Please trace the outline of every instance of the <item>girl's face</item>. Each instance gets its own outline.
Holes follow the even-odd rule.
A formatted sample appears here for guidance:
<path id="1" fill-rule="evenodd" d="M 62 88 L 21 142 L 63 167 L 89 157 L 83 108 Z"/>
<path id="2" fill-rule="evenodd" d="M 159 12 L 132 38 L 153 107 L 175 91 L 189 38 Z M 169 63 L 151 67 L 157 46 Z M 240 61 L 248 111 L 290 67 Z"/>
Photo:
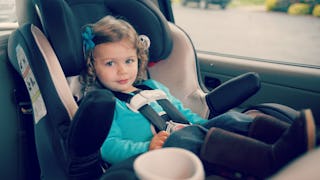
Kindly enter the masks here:
<path id="1" fill-rule="evenodd" d="M 127 40 L 122 40 L 118 42 L 103 43 L 96 46 L 93 53 L 94 59 L 94 67 L 98 78 L 103 85 L 107 88 L 113 91 L 121 92 L 126 93 L 134 91 L 136 89 L 133 85 L 136 79 L 138 71 L 138 60 L 136 51 Z"/>

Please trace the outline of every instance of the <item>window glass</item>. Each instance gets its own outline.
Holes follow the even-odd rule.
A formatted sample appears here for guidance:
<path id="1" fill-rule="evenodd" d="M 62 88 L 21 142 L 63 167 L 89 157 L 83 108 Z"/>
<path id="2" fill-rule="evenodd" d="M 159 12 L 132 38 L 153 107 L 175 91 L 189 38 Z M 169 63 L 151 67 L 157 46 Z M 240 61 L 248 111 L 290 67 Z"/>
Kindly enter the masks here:
<path id="1" fill-rule="evenodd" d="M 183 28 L 190 36 L 197 50 L 208 52 L 221 53 L 219 54 L 256 58 L 254 59 L 269 61 L 320 67 L 320 32 L 320 5 L 317 4 L 317 0 L 313 1 L 299 1 L 300 3 L 293 3 L 298 1 L 282 0 L 172 0 L 172 8 L 176 24 Z"/>
<path id="2" fill-rule="evenodd" d="M 0 0 L 0 35 L 6 34 L 10 33 L 13 29 L 17 27 L 17 21 L 15 9 L 15 0 Z"/>

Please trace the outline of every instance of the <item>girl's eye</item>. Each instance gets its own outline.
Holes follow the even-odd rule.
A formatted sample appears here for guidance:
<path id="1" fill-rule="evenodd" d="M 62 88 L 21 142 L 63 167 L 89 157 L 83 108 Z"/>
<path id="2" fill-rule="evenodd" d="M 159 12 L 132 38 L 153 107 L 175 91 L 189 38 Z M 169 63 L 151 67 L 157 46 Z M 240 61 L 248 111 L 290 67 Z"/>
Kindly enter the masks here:
<path id="1" fill-rule="evenodd" d="M 130 64 L 136 61 L 134 60 L 136 59 L 128 59 L 124 62 L 126 62 L 126 64 Z"/>
<path id="2" fill-rule="evenodd" d="M 109 61 L 105 62 L 106 67 L 107 66 L 111 66 L 114 65 L 114 62 L 112 61 Z"/>

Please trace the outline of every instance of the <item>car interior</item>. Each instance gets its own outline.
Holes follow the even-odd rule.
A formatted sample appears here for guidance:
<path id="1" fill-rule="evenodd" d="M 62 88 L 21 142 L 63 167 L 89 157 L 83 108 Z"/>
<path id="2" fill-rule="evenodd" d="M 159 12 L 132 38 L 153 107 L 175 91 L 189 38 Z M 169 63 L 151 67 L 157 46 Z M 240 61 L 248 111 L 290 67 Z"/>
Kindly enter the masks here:
<path id="1" fill-rule="evenodd" d="M 10 144 L 10 148 L 3 149 L 3 154 L 9 154 L 2 162 L 10 162 L 6 168 L 2 168 L 8 179 L 69 179 L 66 170 L 64 144 L 70 124 L 79 108 L 75 97 L 79 95 L 79 85 L 78 76 L 85 64 L 81 36 L 81 27 L 88 23 L 93 23 L 107 15 L 123 17 L 134 26 L 139 34 L 145 34 L 151 39 L 150 54 L 150 63 L 148 69 L 148 76 L 166 85 L 170 90 L 172 94 L 182 101 L 184 105 L 205 118 L 216 116 L 230 110 L 245 111 L 254 109 L 291 122 L 296 116 L 297 110 L 304 108 L 312 108 L 315 118 L 319 117 L 319 101 L 312 101 L 305 106 L 300 104 L 309 99 L 319 99 L 320 93 L 318 85 L 320 75 L 319 70 L 296 67 L 287 68 L 283 71 L 273 71 L 276 65 L 269 64 L 265 66 L 266 62 L 261 62 L 257 65 L 245 64 L 247 60 L 239 61 L 229 57 L 197 53 L 191 39 L 185 31 L 171 21 L 170 10 L 168 4 L 156 1 L 141 0 L 25 0 L 16 2 L 19 27 L 10 34 L 1 45 L 1 82 L 7 85 L 1 87 L 1 109 L 1 115 L 4 114 L 3 137 L 5 144 Z M 294 86 L 295 81 L 304 82 L 303 88 L 292 89 L 290 85 Z M 286 85 L 267 82 L 275 76 Z M 237 69 L 227 74 L 228 66 L 237 66 Z M 281 92 L 287 93 L 289 97 L 282 97 Z M 302 92 L 307 89 L 312 89 L 306 93 Z M 292 74 L 293 78 L 286 78 Z M 238 93 L 233 93 L 236 88 Z M 291 98 L 295 99 L 292 104 Z"/>

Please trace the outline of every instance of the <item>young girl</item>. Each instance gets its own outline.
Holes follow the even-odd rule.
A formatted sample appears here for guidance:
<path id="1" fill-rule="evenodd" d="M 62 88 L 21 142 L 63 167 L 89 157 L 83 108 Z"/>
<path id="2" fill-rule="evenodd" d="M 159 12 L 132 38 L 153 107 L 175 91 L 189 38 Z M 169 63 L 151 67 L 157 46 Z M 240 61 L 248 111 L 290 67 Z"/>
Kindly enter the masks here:
<path id="1" fill-rule="evenodd" d="M 84 94 L 94 89 L 105 88 L 113 92 L 117 97 L 113 121 L 110 131 L 101 148 L 101 153 L 103 160 L 111 164 L 115 164 L 128 158 L 148 151 L 164 147 L 174 146 L 188 149 L 199 155 L 203 162 L 246 172 L 251 173 L 256 176 L 264 177 L 269 175 L 280 168 L 294 158 L 314 147 L 314 122 L 310 111 L 301 111 L 301 116 L 291 125 L 287 124 L 275 119 L 259 118 L 252 122 L 253 118 L 244 114 L 233 112 L 229 112 L 209 120 L 204 119 L 184 107 L 180 101 L 171 95 L 168 88 L 153 79 L 144 80 L 148 58 L 148 49 L 150 42 L 146 36 L 139 36 L 133 27 L 125 21 L 108 16 L 95 23 L 85 26 L 83 33 L 84 50 L 87 61 L 87 68 L 81 79 L 85 82 Z M 160 96 L 169 100 L 183 117 L 193 125 L 181 125 L 185 128 L 170 133 L 166 131 L 157 131 L 147 117 L 138 111 L 131 103 L 121 99 L 118 95 L 135 94 L 146 91 L 141 96 L 150 96 L 153 100 Z M 275 133 L 276 139 L 269 144 L 252 137 L 261 137 L 264 132 L 256 131 L 262 126 Z M 154 111 L 161 115 L 166 113 L 158 101 L 151 101 L 149 97 L 148 102 Z M 146 86 L 151 89 L 145 90 L 139 88 Z M 155 96 L 149 95 L 156 92 Z M 272 137 L 272 132 L 267 134 Z M 255 155 L 260 157 L 251 157 Z"/>

